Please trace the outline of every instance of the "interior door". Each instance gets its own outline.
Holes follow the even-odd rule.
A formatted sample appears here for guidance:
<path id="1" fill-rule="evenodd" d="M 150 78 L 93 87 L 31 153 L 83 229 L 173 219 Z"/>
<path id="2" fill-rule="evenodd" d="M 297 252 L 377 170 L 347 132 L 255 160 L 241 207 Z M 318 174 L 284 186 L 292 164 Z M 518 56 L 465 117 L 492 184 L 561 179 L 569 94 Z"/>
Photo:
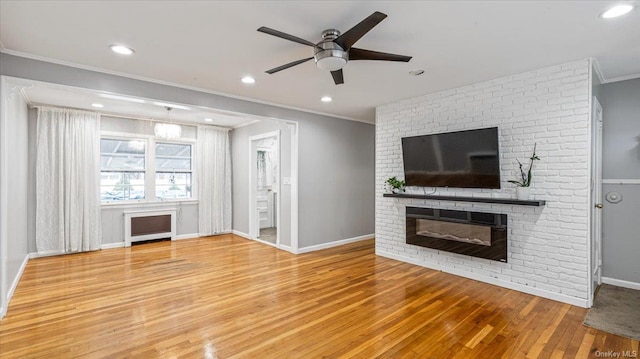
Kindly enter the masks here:
<path id="1" fill-rule="evenodd" d="M 594 151 L 593 155 L 592 188 L 592 249 L 592 289 L 594 293 L 602 282 L 602 211 L 603 207 L 602 194 L 602 141 L 603 119 L 603 108 L 595 96 L 593 102 L 594 109 L 593 114 L 593 122 L 594 126 L 593 131 L 593 147 Z"/>

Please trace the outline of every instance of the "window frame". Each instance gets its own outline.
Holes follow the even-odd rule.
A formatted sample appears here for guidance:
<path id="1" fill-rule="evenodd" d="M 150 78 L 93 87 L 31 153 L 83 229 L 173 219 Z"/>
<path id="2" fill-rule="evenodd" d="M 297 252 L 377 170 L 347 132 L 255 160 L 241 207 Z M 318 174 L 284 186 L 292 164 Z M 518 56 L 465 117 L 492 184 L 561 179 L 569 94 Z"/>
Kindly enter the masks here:
<path id="1" fill-rule="evenodd" d="M 154 200 L 159 202 L 174 201 L 174 202 L 187 201 L 193 199 L 197 199 L 197 194 L 196 189 L 194 152 L 195 152 L 195 141 L 189 138 L 190 142 L 185 139 L 160 139 L 153 137 L 152 146 L 153 144 L 153 180 L 152 178 L 153 186 Z M 162 199 L 157 199 L 155 194 L 156 186 L 156 176 L 157 172 L 166 173 L 166 171 L 157 171 L 156 164 L 156 146 L 159 144 L 165 144 L 188 145 L 191 147 L 191 151 L 190 164 L 191 170 L 187 171 L 186 170 L 172 171 L 175 173 L 187 173 L 191 174 L 191 198 Z"/>
<path id="2" fill-rule="evenodd" d="M 145 180 L 145 199 L 140 199 L 116 201 L 101 201 L 101 206 L 137 205 L 135 204 L 155 204 L 171 202 L 173 203 L 188 202 L 198 202 L 197 179 L 197 171 L 195 149 L 197 140 L 189 138 L 171 139 L 164 139 L 151 135 L 123 132 L 101 131 L 100 139 L 117 140 L 125 141 L 138 140 L 145 142 L 145 168 L 144 172 Z M 191 192 L 191 198 L 157 199 L 155 195 L 156 185 L 156 143 L 178 144 L 191 146 L 191 171 L 184 171 L 184 173 L 191 173 L 191 179 L 192 183 Z M 100 172 L 102 172 L 102 166 L 100 166 Z"/>

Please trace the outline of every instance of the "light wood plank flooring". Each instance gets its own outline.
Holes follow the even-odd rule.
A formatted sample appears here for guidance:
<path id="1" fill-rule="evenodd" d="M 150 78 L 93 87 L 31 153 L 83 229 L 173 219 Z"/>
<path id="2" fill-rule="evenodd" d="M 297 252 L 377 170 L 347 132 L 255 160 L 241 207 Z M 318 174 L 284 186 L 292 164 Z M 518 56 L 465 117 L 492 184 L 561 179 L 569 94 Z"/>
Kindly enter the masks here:
<path id="1" fill-rule="evenodd" d="M 127 248 L 30 260 L 6 316 L 0 323 L 0 358 L 114 358 L 125 357 L 148 358 L 374 358 L 596 358 L 596 351 L 638 351 L 638 342 L 581 326 L 585 309 L 376 256 L 372 240 L 297 256 L 231 235 L 181 241 L 153 243 Z"/>

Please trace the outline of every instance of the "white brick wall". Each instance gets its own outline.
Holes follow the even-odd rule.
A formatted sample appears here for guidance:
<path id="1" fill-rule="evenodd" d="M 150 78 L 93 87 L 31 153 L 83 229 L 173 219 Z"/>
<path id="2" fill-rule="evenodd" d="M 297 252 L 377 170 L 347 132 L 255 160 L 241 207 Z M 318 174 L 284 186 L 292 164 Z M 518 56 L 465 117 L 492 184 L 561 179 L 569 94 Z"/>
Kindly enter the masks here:
<path id="1" fill-rule="evenodd" d="M 582 60 L 410 99 L 378 107 L 376 113 L 376 253 L 385 256 L 586 307 L 588 298 L 589 214 L 590 111 L 589 106 L 589 60 Z M 384 181 L 392 176 L 403 177 L 401 137 L 491 127 L 499 127 L 501 189 L 460 189 L 438 188 L 434 194 L 515 198 L 515 187 L 506 181 L 519 178 L 516 159 L 526 162 L 536 142 L 540 161 L 535 162 L 531 192 L 533 198 L 548 201 L 544 207 L 390 198 L 381 197 L 385 191 Z M 508 264 L 405 244 L 405 206 L 428 207 L 508 214 Z M 423 193 L 423 188 L 410 188 L 408 192 Z"/>

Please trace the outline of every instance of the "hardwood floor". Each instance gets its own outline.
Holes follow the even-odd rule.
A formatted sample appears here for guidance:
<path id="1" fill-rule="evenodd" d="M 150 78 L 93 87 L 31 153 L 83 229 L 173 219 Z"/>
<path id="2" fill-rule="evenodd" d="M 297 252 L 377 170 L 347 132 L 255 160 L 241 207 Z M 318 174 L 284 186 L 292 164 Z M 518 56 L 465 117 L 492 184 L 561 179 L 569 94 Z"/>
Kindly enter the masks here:
<path id="1" fill-rule="evenodd" d="M 145 358 L 316 358 L 322 357 L 371 358 L 598 358 L 596 351 L 638 351 L 638 342 L 584 327 L 581 323 L 588 310 L 373 255 L 375 243 L 371 240 L 298 256 L 231 235 L 181 241 L 153 243 L 126 248 L 30 260 L 5 316 L 0 323 L 0 358 L 130 357 Z"/>

